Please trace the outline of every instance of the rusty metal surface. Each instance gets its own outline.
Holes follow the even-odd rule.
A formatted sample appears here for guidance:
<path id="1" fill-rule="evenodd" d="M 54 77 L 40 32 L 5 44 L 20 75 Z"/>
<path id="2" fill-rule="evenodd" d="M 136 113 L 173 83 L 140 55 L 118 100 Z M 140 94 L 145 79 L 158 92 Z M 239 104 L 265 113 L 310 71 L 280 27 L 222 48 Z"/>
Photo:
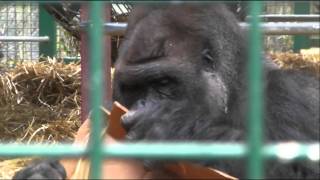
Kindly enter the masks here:
<path id="1" fill-rule="evenodd" d="M 81 121 L 83 122 L 88 118 L 89 110 L 89 89 L 88 85 L 89 79 L 89 73 L 88 54 L 88 36 L 86 32 L 82 31 L 80 34 L 81 40 L 80 48 L 81 62 Z M 88 19 L 88 8 L 87 4 L 83 4 L 81 5 L 80 16 L 82 21 L 87 21 Z"/>

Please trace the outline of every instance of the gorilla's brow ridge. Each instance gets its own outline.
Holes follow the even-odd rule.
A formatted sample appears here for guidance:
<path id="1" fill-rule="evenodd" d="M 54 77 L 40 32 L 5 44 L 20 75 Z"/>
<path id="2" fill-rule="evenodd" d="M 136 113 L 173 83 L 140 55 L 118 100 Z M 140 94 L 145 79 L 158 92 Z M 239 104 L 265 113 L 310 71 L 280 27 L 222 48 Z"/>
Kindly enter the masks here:
<path id="1" fill-rule="evenodd" d="M 133 84 L 142 84 L 155 80 L 163 78 L 168 77 L 172 79 L 179 79 L 179 77 L 186 76 L 184 73 L 180 74 L 176 74 L 176 66 L 170 63 L 165 64 L 156 62 L 149 62 L 151 63 L 140 64 L 131 66 L 127 66 L 125 71 L 118 74 L 121 82 L 128 85 Z"/>

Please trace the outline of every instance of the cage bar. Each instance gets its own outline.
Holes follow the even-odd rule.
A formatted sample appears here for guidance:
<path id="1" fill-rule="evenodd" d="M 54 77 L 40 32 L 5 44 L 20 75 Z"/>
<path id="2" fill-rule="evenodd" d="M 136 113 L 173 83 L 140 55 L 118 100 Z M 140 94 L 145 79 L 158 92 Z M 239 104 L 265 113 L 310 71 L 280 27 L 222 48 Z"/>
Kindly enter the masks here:
<path id="1" fill-rule="evenodd" d="M 209 142 L 205 143 L 197 142 L 173 142 L 169 143 L 161 142 L 154 143 L 141 142 L 137 143 L 121 143 L 103 146 L 103 157 L 131 158 L 176 159 L 213 159 L 238 158 L 245 157 L 248 151 L 246 145 L 241 143 L 219 143 Z M 67 144 L 0 144 L 0 156 L 13 157 L 35 156 L 52 157 L 70 156 L 75 157 L 87 155 L 89 153 L 84 146 L 78 146 Z M 319 161 L 320 144 L 316 142 L 312 143 L 305 143 L 291 142 L 289 143 L 280 143 L 268 144 L 264 146 L 262 152 L 265 157 L 274 159 L 281 158 L 288 160 L 288 151 L 290 150 L 290 155 L 291 159 L 302 158 L 308 158 L 314 161 Z"/>
<path id="2" fill-rule="evenodd" d="M 83 146 L 78 146 L 67 144 L 19 144 L 16 143 L 12 144 L 0 144 L 0 156 L 11 157 L 16 157 L 33 156 L 54 157 L 68 156 L 70 157 L 77 156 L 81 156 L 85 155 L 86 151 L 85 147 Z"/>
<path id="3" fill-rule="evenodd" d="M 0 41 L 3 42 L 46 42 L 50 41 L 50 40 L 49 36 L 41 36 L 37 37 L 33 36 L 0 36 Z"/>
<path id="4" fill-rule="evenodd" d="M 89 49 L 90 47 L 89 56 L 89 78 L 90 80 L 89 85 L 90 87 L 89 92 L 89 96 L 90 108 L 92 112 L 91 117 L 91 129 L 89 145 L 89 153 L 91 161 L 90 168 L 90 179 L 99 179 L 101 176 L 101 167 L 103 159 L 102 152 L 102 140 L 101 136 L 102 128 L 103 123 L 102 122 L 103 115 L 99 108 L 103 105 L 103 83 L 103 53 L 102 55 L 103 49 L 102 27 L 103 7 L 103 2 L 98 1 L 94 1 L 90 3 L 89 10 L 89 16 L 92 22 L 92 25 L 89 29 Z"/>
<path id="5" fill-rule="evenodd" d="M 258 16 L 261 12 L 261 2 L 257 1 L 251 1 L 249 5 L 250 10 L 250 14 L 252 18 L 250 23 L 249 42 L 250 47 L 249 50 L 248 75 L 249 85 L 249 97 L 248 128 L 248 137 L 247 141 L 248 145 L 248 157 L 247 174 L 249 179 L 263 179 L 263 158 L 262 154 L 263 138 L 263 120 L 263 105 L 262 100 L 263 95 L 262 88 L 262 80 L 261 49 L 261 33 L 259 27 L 260 20 Z"/>
<path id="6" fill-rule="evenodd" d="M 265 35 L 319 35 L 320 33 L 320 26 L 319 22 L 269 22 L 265 23 L 260 23 L 260 28 Z M 240 27 L 244 29 L 249 29 L 250 25 L 246 23 L 239 23 Z"/>
<path id="7" fill-rule="evenodd" d="M 190 142 L 186 143 L 176 142 L 166 142 L 153 143 L 143 142 L 141 143 L 131 143 L 121 144 L 119 143 L 107 146 L 105 146 L 104 150 L 104 154 L 108 154 L 108 156 L 121 158 L 126 157 L 142 158 L 155 159 L 201 159 L 222 159 L 231 158 L 235 159 L 244 157 L 247 153 L 247 150 L 245 145 L 241 143 L 218 143 Z"/>
<path id="8" fill-rule="evenodd" d="M 258 16 L 264 21 L 269 22 L 315 22 L 319 21 L 320 17 L 320 15 L 316 14 L 298 14 L 300 15 L 294 14 L 264 14 L 266 15 L 262 15 Z M 247 15 L 246 20 L 250 20 L 251 17 Z"/>
<path id="9" fill-rule="evenodd" d="M 262 32 L 266 35 L 319 35 L 320 30 L 320 26 L 319 22 L 315 21 L 313 22 L 272 22 L 260 23 L 260 27 L 263 31 Z M 111 35 L 124 35 L 125 32 L 127 27 L 127 23 L 118 23 L 111 22 L 107 23 L 104 23 L 104 29 L 106 34 Z M 250 24 L 242 22 L 240 22 L 239 25 L 242 28 L 246 30 L 250 27 Z M 81 30 L 86 30 L 88 26 L 88 22 L 84 22 L 80 24 Z"/>

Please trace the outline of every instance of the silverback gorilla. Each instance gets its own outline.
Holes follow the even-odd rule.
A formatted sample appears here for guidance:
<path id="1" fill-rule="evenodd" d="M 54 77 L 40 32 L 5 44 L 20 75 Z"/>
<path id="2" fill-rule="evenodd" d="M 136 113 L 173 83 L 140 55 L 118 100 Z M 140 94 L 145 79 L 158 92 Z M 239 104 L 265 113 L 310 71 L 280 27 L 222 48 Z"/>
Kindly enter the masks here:
<path id="1" fill-rule="evenodd" d="M 156 141 L 183 140 L 244 141 L 246 136 L 247 91 L 246 64 L 247 45 L 245 36 L 237 24 L 236 18 L 224 5 L 215 3 L 211 5 L 176 5 L 140 6 L 135 8 L 129 19 L 128 28 L 115 65 L 114 87 L 114 100 L 118 101 L 128 107 L 132 112 L 122 118 L 122 123 L 128 131 L 127 139 L 133 141 L 143 140 Z M 264 125 L 265 135 L 265 142 L 290 141 L 297 141 L 310 142 L 319 141 L 319 83 L 318 79 L 298 70 L 281 70 L 269 60 L 263 58 L 264 71 L 265 111 Z M 267 162 L 265 170 L 267 178 L 319 178 L 319 164 L 305 160 L 284 163 L 275 160 Z M 47 161 L 31 165 L 16 174 L 15 178 L 41 177 L 50 178 L 64 177 L 65 174 L 57 162 Z M 210 160 L 199 163 L 222 170 L 236 177 L 245 177 L 245 167 L 240 160 Z M 151 169 L 154 162 L 146 161 Z"/>

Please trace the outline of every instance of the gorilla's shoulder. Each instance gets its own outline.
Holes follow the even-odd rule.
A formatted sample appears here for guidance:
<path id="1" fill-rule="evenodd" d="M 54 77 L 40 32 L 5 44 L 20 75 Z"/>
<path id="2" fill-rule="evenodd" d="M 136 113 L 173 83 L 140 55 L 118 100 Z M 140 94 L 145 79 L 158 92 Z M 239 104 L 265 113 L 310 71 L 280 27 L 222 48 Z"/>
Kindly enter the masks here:
<path id="1" fill-rule="evenodd" d="M 267 122 L 270 126 L 275 123 L 278 124 L 268 133 L 270 133 L 269 137 L 274 140 L 312 140 L 319 139 L 319 129 L 313 127 L 319 127 L 319 79 L 312 75 L 299 70 L 290 70 L 274 69 L 266 73 L 266 85 L 265 83 L 267 110 L 266 108 Z M 286 136 L 276 136 L 272 131 L 280 130 L 285 132 Z M 305 132 L 304 134 L 300 132 Z"/>
<path id="2" fill-rule="evenodd" d="M 273 69 L 267 71 L 266 76 L 267 82 L 269 86 L 278 88 L 283 89 L 299 91 L 303 90 L 303 92 L 314 91 L 316 92 L 312 93 L 311 94 L 317 93 L 319 97 L 319 78 L 312 74 L 311 73 L 300 70 L 292 69 L 286 69 L 288 70 L 282 69 Z M 298 88 L 299 90 L 295 89 Z"/>

